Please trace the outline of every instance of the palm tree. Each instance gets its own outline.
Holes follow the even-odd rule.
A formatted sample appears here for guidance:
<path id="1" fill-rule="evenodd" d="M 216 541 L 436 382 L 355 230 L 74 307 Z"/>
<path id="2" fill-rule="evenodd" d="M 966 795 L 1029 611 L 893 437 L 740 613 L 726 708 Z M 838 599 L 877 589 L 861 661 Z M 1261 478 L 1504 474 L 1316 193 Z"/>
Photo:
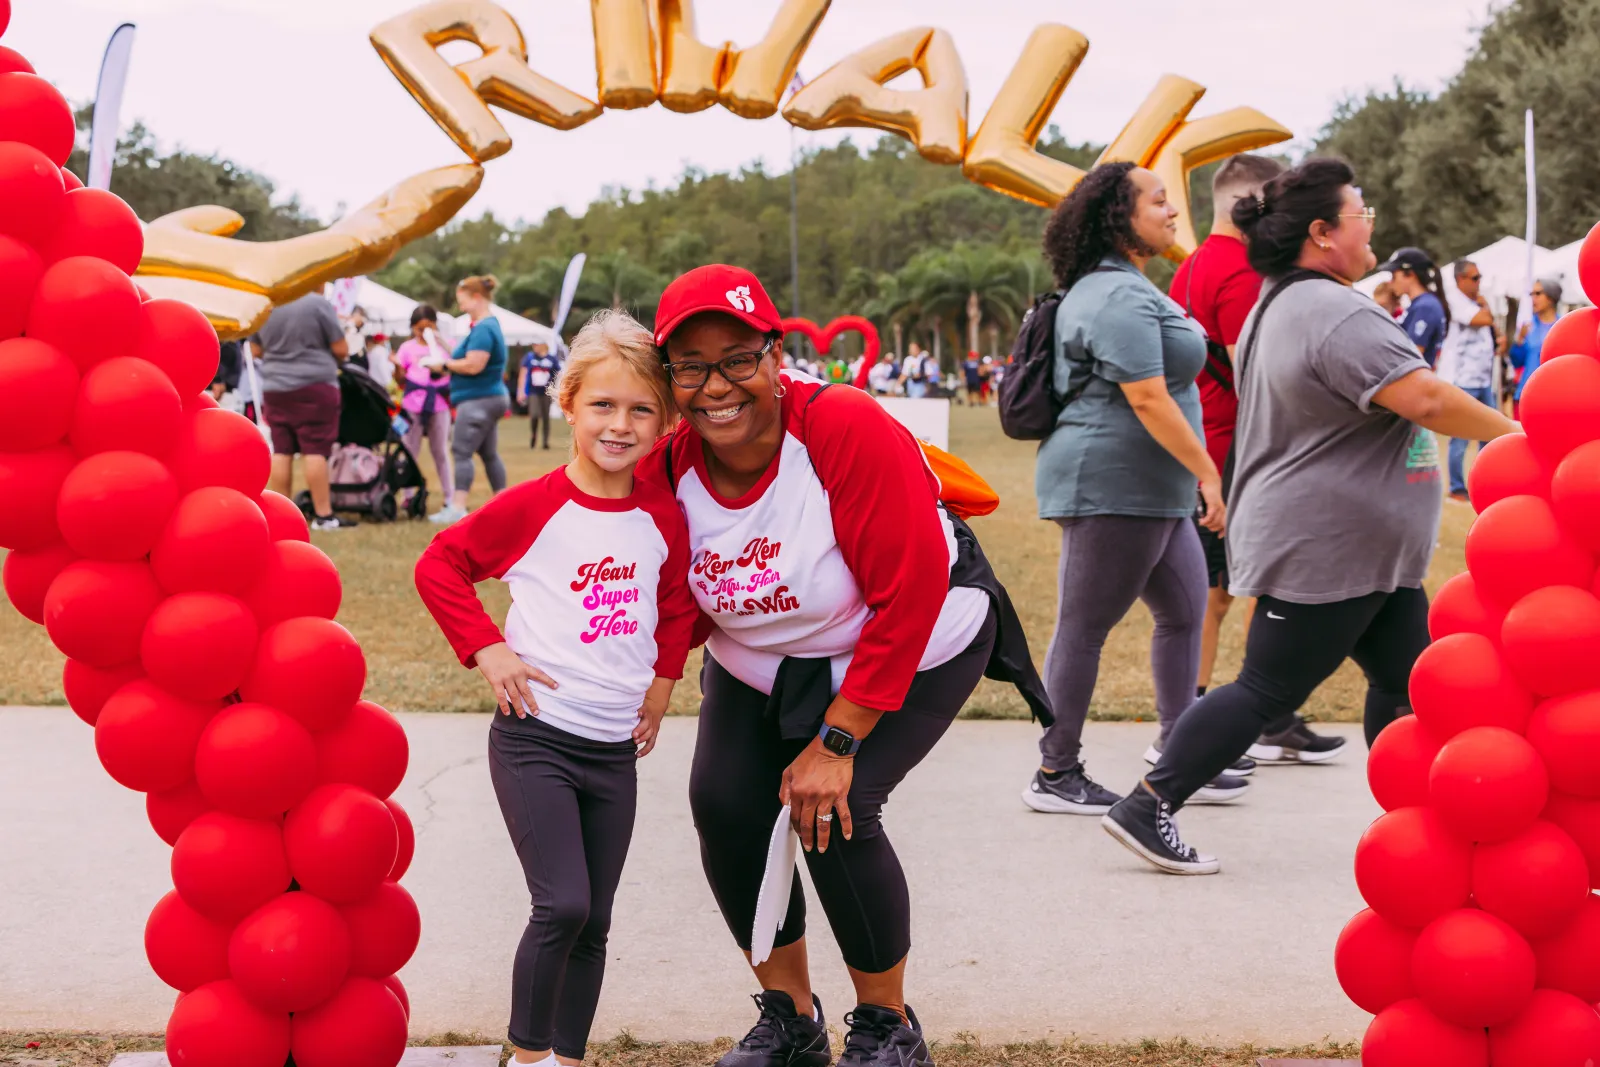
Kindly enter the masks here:
<path id="1" fill-rule="evenodd" d="M 887 324 L 893 336 L 893 351 L 897 360 L 903 357 L 904 329 L 908 322 L 914 323 L 922 317 L 922 310 L 916 292 L 903 275 L 884 272 L 877 276 L 874 283 L 876 295 L 865 304 L 864 314 L 869 318 Z"/>
<path id="2" fill-rule="evenodd" d="M 922 301 L 928 310 L 965 318 L 968 351 L 979 351 L 981 327 L 987 320 L 1009 325 L 1017 320 L 1028 302 L 1025 266 L 1014 256 L 995 249 L 961 244 L 946 252 L 932 254 L 921 273 Z"/>

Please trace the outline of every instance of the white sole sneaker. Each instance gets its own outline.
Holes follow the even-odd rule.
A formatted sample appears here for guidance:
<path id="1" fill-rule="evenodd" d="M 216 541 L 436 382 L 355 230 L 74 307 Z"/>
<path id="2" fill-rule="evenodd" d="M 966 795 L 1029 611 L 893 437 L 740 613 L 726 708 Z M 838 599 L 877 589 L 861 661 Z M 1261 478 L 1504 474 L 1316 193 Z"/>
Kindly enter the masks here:
<path id="1" fill-rule="evenodd" d="M 1279 746 L 1256 743 L 1251 745 L 1247 752 L 1248 756 L 1263 765 L 1317 764 L 1332 761 L 1344 753 L 1344 746 L 1323 752 L 1313 752 Z"/>
<path id="2" fill-rule="evenodd" d="M 1152 743 L 1146 750 L 1143 756 L 1143 761 L 1152 766 L 1157 766 L 1163 754 Z M 1221 773 L 1238 778 L 1243 778 L 1252 775 L 1256 769 L 1252 766 L 1246 769 L 1240 770 L 1230 766 Z M 1251 758 L 1254 758 L 1254 748 L 1262 746 L 1252 746 Z"/>
<path id="3" fill-rule="evenodd" d="M 1101 824 L 1107 833 L 1134 854 L 1164 873 L 1185 876 L 1212 875 L 1220 872 L 1220 862 L 1217 858 L 1201 856 L 1195 863 L 1176 863 L 1147 849 L 1112 818 L 1102 818 Z"/>
<path id="4" fill-rule="evenodd" d="M 1234 803 L 1250 792 L 1252 783 L 1236 778 L 1239 786 L 1229 789 L 1219 789 L 1209 785 L 1203 786 L 1189 798 L 1188 804 L 1199 804 L 1222 805 Z"/>
<path id="5" fill-rule="evenodd" d="M 1022 800 L 1025 805 L 1034 811 L 1043 813 L 1085 815 L 1103 815 L 1109 812 L 1111 805 L 1105 804 L 1076 803 L 1049 793 L 1035 792 L 1031 785 L 1022 792 Z"/>
<path id="6" fill-rule="evenodd" d="M 1158 764 L 1162 754 L 1160 750 L 1153 744 L 1148 746 L 1143 755 L 1144 762 L 1153 766 Z"/>

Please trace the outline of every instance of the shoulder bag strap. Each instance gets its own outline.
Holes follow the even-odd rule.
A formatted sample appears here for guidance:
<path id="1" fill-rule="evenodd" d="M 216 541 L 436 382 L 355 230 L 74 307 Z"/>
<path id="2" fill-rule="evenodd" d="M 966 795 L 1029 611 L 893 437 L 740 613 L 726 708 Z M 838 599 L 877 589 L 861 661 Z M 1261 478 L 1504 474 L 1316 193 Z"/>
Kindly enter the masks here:
<path id="1" fill-rule="evenodd" d="M 1060 405 L 1063 409 L 1073 402 L 1084 392 L 1095 377 L 1092 362 L 1085 369 L 1086 373 L 1082 381 L 1070 387 L 1060 400 Z M 1087 273 L 1108 273 L 1120 271 L 1119 267 L 1100 264 Z M 1068 292 L 1063 291 L 1063 300 Z M 1052 325 L 1052 341 L 1054 340 L 1053 329 Z"/>
<path id="2" fill-rule="evenodd" d="M 1321 279 L 1332 280 L 1324 273 L 1307 269 L 1298 269 L 1286 275 L 1282 281 L 1263 296 L 1259 307 L 1254 313 L 1255 323 L 1244 349 L 1240 354 L 1239 365 L 1248 362 L 1260 334 L 1266 312 L 1279 295 L 1291 286 L 1302 281 Z"/>

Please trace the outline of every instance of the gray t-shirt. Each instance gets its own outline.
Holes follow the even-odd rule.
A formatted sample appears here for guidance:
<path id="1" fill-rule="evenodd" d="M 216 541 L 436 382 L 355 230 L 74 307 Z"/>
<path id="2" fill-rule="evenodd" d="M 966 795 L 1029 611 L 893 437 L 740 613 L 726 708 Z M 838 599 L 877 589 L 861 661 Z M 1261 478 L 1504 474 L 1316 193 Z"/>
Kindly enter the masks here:
<path id="1" fill-rule="evenodd" d="M 319 294 L 311 293 L 275 308 L 255 339 L 264 349 L 258 367 L 263 392 L 284 392 L 316 384 L 338 384 L 338 362 L 331 351 L 331 345 L 345 338 L 333 305 Z"/>
<path id="2" fill-rule="evenodd" d="M 1235 354 L 1239 409 L 1227 532 L 1230 591 L 1237 596 L 1269 595 L 1294 603 L 1323 604 L 1422 584 L 1436 542 L 1442 506 L 1437 444 L 1431 432 L 1372 403 L 1375 392 L 1426 366 L 1416 347 L 1379 304 L 1333 280 L 1315 279 L 1295 282 L 1272 303 L 1254 350 L 1245 354 L 1258 325 L 1260 302 L 1246 323 Z M 1278 283 L 1269 278 L 1262 298 Z"/>
<path id="3" fill-rule="evenodd" d="M 1147 432 L 1123 394 L 1122 384 L 1161 376 L 1198 437 L 1203 440 L 1202 412 L 1195 380 L 1206 362 L 1204 335 L 1185 313 L 1127 260 L 1108 256 L 1100 266 L 1115 268 L 1090 273 L 1077 282 L 1062 301 L 1056 314 L 1054 384 L 1059 394 L 1083 383 L 1083 391 L 1064 408 L 1052 433 L 1040 446 L 1036 468 L 1036 490 L 1041 518 L 1112 515 L 1171 518 L 1193 515 L 1197 502 L 1197 479 Z"/>

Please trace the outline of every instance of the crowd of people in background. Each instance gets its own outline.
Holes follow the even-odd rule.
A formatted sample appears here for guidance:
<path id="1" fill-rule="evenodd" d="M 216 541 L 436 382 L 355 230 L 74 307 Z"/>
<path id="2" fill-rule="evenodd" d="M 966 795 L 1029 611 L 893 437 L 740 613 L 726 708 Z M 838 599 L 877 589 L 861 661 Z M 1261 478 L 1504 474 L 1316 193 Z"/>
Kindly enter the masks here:
<path id="1" fill-rule="evenodd" d="M 867 391 L 878 396 L 918 399 L 948 399 L 971 406 L 987 406 L 1005 371 L 1006 359 L 970 351 L 951 369 L 942 369 L 939 359 L 925 350 L 917 341 L 911 340 L 903 357 L 890 352 L 881 353 L 867 372 Z M 785 351 L 782 366 L 835 384 L 858 381 L 864 361 L 863 355 L 851 360 L 819 357 L 814 359 Z"/>

